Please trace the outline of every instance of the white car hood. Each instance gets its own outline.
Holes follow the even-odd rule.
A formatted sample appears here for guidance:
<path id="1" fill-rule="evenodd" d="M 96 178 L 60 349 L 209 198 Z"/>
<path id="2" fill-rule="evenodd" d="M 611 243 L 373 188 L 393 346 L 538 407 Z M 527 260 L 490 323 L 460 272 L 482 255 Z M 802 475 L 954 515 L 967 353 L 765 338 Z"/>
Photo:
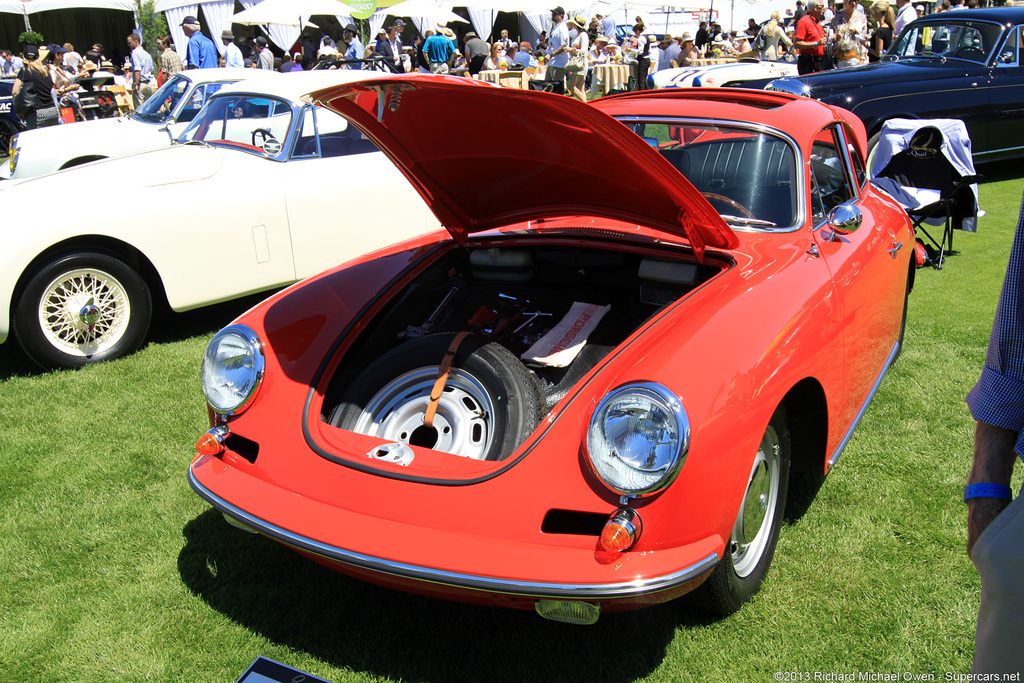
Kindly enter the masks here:
<path id="1" fill-rule="evenodd" d="M 116 204 L 118 195 L 127 199 L 133 190 L 205 180 L 216 174 L 222 166 L 224 153 L 235 154 L 239 152 L 197 145 L 176 145 L 171 147 L 133 154 L 74 167 L 39 177 L 0 183 L 0 194 L 6 206 L 14 202 L 31 201 L 30 196 L 53 197 L 84 199 L 99 206 Z"/>
<path id="2" fill-rule="evenodd" d="M 27 137 L 30 141 L 34 138 L 45 139 L 50 145 L 57 141 L 78 138 L 85 136 L 108 139 L 144 135 L 151 132 L 156 133 L 162 124 L 142 122 L 128 117 L 114 117 L 63 125 L 53 126 L 29 131 Z"/>

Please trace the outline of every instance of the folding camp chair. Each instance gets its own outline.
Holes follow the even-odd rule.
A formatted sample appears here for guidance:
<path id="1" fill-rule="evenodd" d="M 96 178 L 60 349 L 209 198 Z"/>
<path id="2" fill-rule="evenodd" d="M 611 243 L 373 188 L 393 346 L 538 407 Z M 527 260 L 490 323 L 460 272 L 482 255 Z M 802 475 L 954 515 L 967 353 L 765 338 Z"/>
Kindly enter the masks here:
<path id="1" fill-rule="evenodd" d="M 919 241 L 934 248 L 931 266 L 941 269 L 945 256 L 953 253 L 953 229 L 975 232 L 978 212 L 977 184 L 982 177 L 974 173 L 970 140 L 962 121 L 949 119 L 921 120 L 893 119 L 885 123 L 872 163 L 872 182 L 902 205 L 913 222 L 915 233 L 922 236 Z M 931 235 L 941 227 L 940 240 Z"/>

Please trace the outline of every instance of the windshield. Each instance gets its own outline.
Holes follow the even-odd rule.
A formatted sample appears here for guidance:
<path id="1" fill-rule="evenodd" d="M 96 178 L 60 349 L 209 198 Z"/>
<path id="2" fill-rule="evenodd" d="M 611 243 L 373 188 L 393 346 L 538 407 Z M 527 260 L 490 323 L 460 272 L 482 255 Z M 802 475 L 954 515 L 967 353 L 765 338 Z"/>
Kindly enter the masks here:
<path id="1" fill-rule="evenodd" d="M 189 89 L 192 81 L 182 76 L 175 76 L 164 84 L 137 109 L 134 116 L 149 122 L 162 122 L 170 115 Z"/>
<path id="2" fill-rule="evenodd" d="M 204 143 L 235 148 L 271 157 L 280 156 L 291 125 L 292 109 L 286 102 L 264 96 L 247 95 L 213 97 L 177 140 L 183 143 Z"/>
<path id="3" fill-rule="evenodd" d="M 928 22 L 915 22 L 908 27 L 886 55 L 891 58 L 903 58 L 918 57 L 962 59 L 986 64 L 1003 29 L 1000 25 L 987 22 L 973 21 L 950 21 L 946 22 L 930 21 Z"/>
<path id="4" fill-rule="evenodd" d="M 622 121 L 657 150 L 701 193 L 730 225 L 769 228 L 796 226 L 799 206 L 795 173 L 795 155 L 793 149 L 784 139 L 759 131 L 723 125 L 669 122 L 638 122 Z"/>

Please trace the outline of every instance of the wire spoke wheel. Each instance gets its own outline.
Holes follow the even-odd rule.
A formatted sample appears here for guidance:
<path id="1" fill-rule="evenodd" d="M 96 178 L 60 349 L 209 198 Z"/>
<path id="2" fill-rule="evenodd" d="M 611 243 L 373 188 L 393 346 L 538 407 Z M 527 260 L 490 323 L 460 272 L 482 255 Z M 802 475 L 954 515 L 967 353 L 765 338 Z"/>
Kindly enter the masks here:
<path id="1" fill-rule="evenodd" d="M 152 299 L 146 281 L 128 263 L 107 254 L 86 252 L 57 257 L 30 275 L 17 301 L 12 322 L 14 335 L 28 357 L 44 368 L 76 368 L 90 363 L 114 359 L 134 352 L 141 346 L 148 330 L 152 311 Z"/>
<path id="2" fill-rule="evenodd" d="M 78 269 L 62 274 L 47 285 L 39 302 L 39 325 L 46 339 L 55 347 L 68 354 L 80 356 L 92 356 L 107 350 L 116 344 L 125 333 L 131 314 L 131 305 L 125 287 L 109 273 L 94 269 Z"/>

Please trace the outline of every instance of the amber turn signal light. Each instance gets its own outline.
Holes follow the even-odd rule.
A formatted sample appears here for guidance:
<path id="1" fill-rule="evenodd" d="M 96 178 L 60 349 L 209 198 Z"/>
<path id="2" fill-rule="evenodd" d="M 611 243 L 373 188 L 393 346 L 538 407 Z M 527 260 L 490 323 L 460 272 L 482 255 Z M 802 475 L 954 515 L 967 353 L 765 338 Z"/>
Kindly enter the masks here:
<path id="1" fill-rule="evenodd" d="M 224 442 L 229 434 L 228 430 L 222 427 L 213 427 L 198 438 L 196 445 L 196 452 L 200 455 L 204 455 L 215 456 L 223 453 L 226 449 Z"/>
<path id="2" fill-rule="evenodd" d="M 601 548 L 609 552 L 623 552 L 634 546 L 642 531 L 642 522 L 637 512 L 628 508 L 621 508 L 611 515 L 603 529 L 599 541 Z"/>

